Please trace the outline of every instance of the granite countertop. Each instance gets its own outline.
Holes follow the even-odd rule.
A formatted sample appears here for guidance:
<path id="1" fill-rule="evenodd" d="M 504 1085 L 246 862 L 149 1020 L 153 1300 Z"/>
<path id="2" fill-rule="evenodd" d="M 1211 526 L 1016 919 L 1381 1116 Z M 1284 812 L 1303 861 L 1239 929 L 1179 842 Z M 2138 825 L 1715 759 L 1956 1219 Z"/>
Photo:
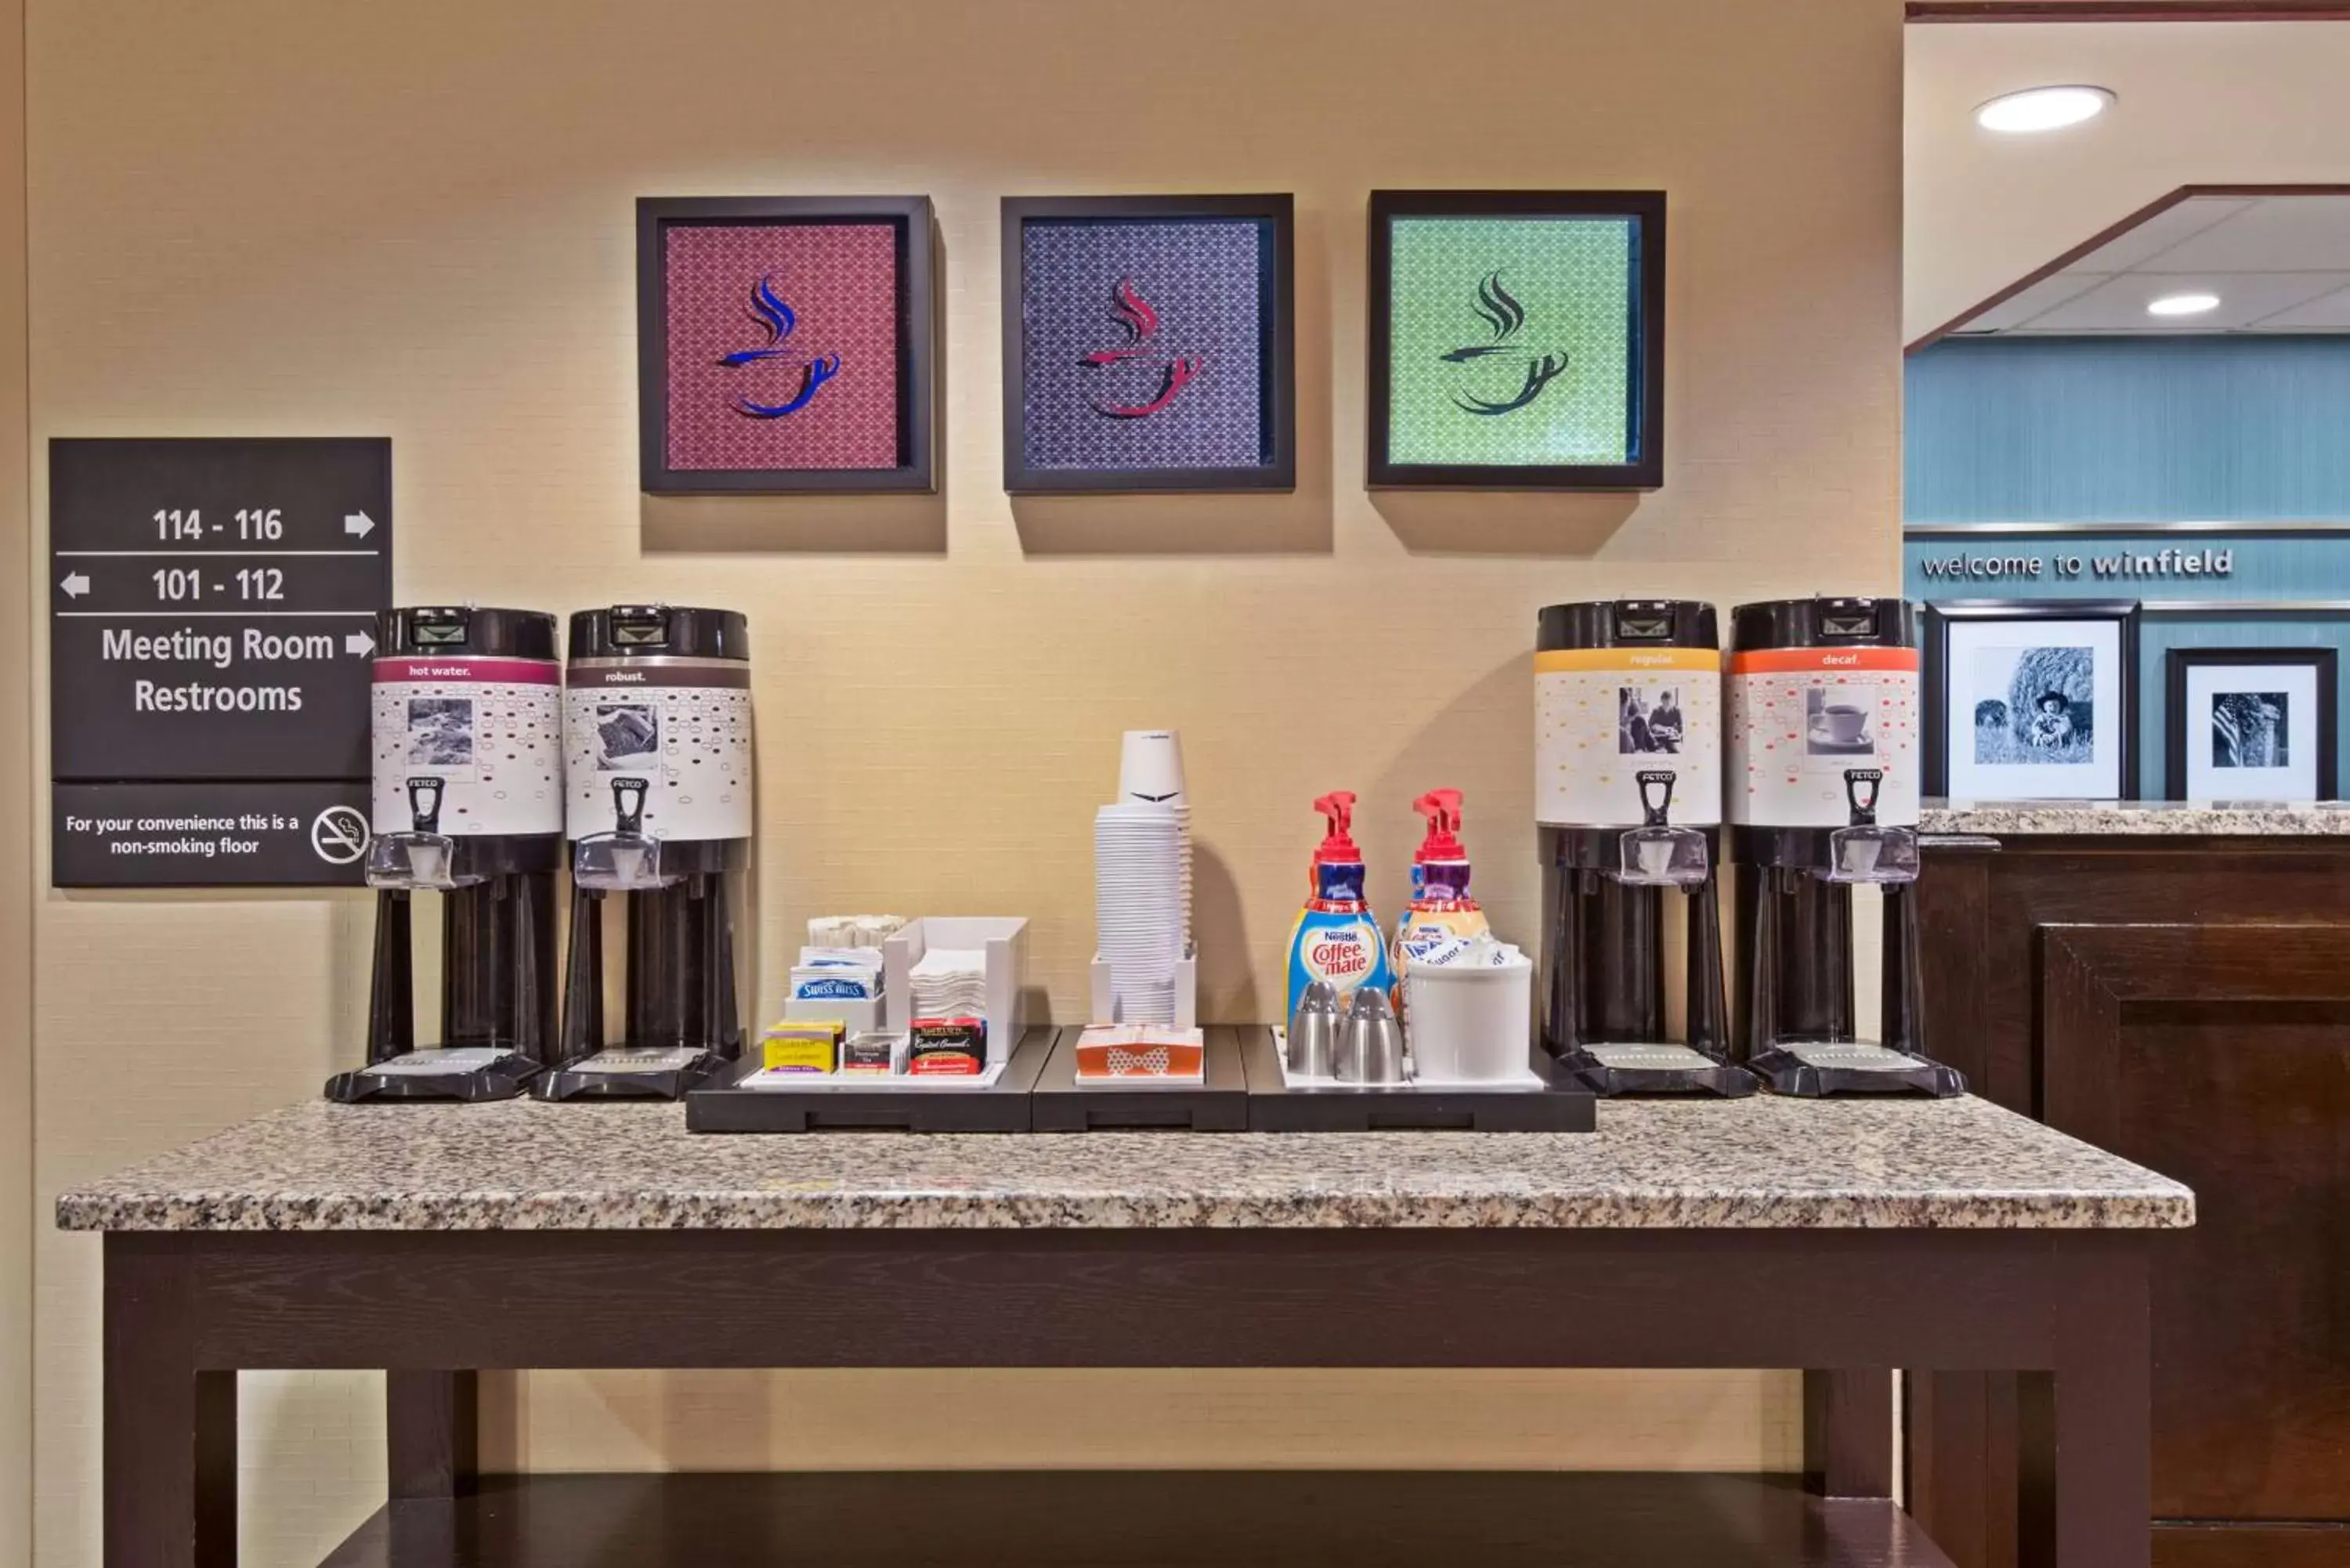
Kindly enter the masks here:
<path id="1" fill-rule="evenodd" d="M 2350 836 L 2350 804 L 2310 804 L 2062 801 L 1982 803 L 1929 801 L 1921 809 L 1920 831 L 1927 834 L 2030 836 Z"/>
<path id="2" fill-rule="evenodd" d="M 298 1106 L 265 1116 L 57 1199 L 58 1224 L 71 1230 L 236 1231 L 571 1229 L 1332 1227 L 2170 1229 L 2193 1223 L 2194 1197 L 2184 1187 L 1981 1099 L 1801 1101 L 1762 1095 L 1742 1101 L 1603 1103 L 1594 1135 L 1469 1133 L 693 1136 L 674 1104 Z"/>

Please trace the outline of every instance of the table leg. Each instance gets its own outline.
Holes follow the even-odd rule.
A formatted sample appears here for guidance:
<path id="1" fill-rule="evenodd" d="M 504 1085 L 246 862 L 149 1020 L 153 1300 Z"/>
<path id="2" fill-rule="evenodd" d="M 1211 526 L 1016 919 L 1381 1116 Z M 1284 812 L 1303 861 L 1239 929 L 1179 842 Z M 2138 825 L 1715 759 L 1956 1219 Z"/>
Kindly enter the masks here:
<path id="1" fill-rule="evenodd" d="M 478 1376 L 475 1372 L 394 1370 L 386 1374 L 386 1402 L 389 1496 L 397 1500 L 447 1498 L 472 1492 L 478 1470 Z"/>
<path id="2" fill-rule="evenodd" d="M 2143 1257 L 2081 1260 L 2059 1312 L 2054 1370 L 2022 1379 L 2018 1417 L 2022 1494 L 2019 1524 L 2019 1562 L 2027 1568 L 2148 1568 L 2151 1550 L 2150 1327 L 2147 1272 Z"/>
<path id="3" fill-rule="evenodd" d="M 234 1568 L 236 1554 L 235 1380 L 234 1371 L 199 1371 L 195 1362 L 192 1258 L 180 1238 L 118 1232 L 106 1239 L 103 1291 L 103 1563 L 106 1568 Z"/>
<path id="4" fill-rule="evenodd" d="M 1818 1495 L 1837 1498 L 1889 1498 L 1893 1496 L 1893 1373 L 1887 1369 L 1807 1371 L 1804 1374 L 1804 1473 L 1807 1489 Z"/>

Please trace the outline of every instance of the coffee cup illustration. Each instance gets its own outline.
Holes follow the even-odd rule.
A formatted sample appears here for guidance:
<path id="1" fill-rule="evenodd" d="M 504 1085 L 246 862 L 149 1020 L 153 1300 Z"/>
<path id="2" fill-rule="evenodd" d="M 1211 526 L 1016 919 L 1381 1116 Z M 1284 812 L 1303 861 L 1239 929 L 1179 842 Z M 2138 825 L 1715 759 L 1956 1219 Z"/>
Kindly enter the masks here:
<path id="1" fill-rule="evenodd" d="M 1840 743 L 1857 743 L 1866 738 L 1870 715 L 1866 708 L 1848 704 L 1829 704 L 1822 710 L 1823 722 L 1828 739 Z"/>

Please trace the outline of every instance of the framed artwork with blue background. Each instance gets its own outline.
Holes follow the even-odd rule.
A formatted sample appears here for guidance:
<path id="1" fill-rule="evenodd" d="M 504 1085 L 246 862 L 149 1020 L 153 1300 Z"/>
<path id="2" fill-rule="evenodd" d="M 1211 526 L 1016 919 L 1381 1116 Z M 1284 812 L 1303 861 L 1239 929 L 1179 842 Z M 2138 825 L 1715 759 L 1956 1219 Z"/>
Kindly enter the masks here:
<path id="1" fill-rule="evenodd" d="M 640 198 L 638 203 L 639 355 L 641 489 L 652 493 L 736 493 L 931 490 L 933 297 L 931 202 L 924 197 Z"/>
<path id="2" fill-rule="evenodd" d="M 1293 203 L 1289 194 L 1162 197 L 1004 198 L 1003 206 L 1004 485 L 1011 492 L 1291 490 L 1295 485 Z"/>
<path id="3" fill-rule="evenodd" d="M 1368 483 L 1375 487 L 1622 490 L 1662 485 L 1666 198 L 1656 192 L 1373 192 L 1369 213 Z"/>

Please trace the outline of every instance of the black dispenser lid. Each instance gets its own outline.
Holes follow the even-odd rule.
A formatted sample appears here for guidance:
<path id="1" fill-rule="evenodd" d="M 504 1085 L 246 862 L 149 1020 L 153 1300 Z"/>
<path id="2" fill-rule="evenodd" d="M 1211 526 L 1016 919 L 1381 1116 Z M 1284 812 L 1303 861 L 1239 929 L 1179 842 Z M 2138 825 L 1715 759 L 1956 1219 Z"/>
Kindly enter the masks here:
<path id="1" fill-rule="evenodd" d="M 1821 597 L 1752 603 L 1736 607 L 1732 613 L 1732 649 L 1740 651 L 1762 649 L 1858 646 L 1907 647 L 1912 644 L 1909 605 L 1898 597 Z"/>
<path id="2" fill-rule="evenodd" d="M 379 612 L 378 640 L 380 654 L 389 657 L 424 655 L 470 656 L 557 660 L 556 618 L 550 612 L 496 607 L 444 606 L 396 607 Z"/>
<path id="3" fill-rule="evenodd" d="M 1538 611 L 1537 650 L 1581 649 L 1658 647 L 1719 649 L 1715 607 L 1700 601 L 1623 599 L 1554 605 Z"/>
<path id="4" fill-rule="evenodd" d="M 743 613 L 730 610 L 657 605 L 621 605 L 575 612 L 569 621 L 568 655 L 572 659 L 663 656 L 748 660 L 747 621 Z"/>

